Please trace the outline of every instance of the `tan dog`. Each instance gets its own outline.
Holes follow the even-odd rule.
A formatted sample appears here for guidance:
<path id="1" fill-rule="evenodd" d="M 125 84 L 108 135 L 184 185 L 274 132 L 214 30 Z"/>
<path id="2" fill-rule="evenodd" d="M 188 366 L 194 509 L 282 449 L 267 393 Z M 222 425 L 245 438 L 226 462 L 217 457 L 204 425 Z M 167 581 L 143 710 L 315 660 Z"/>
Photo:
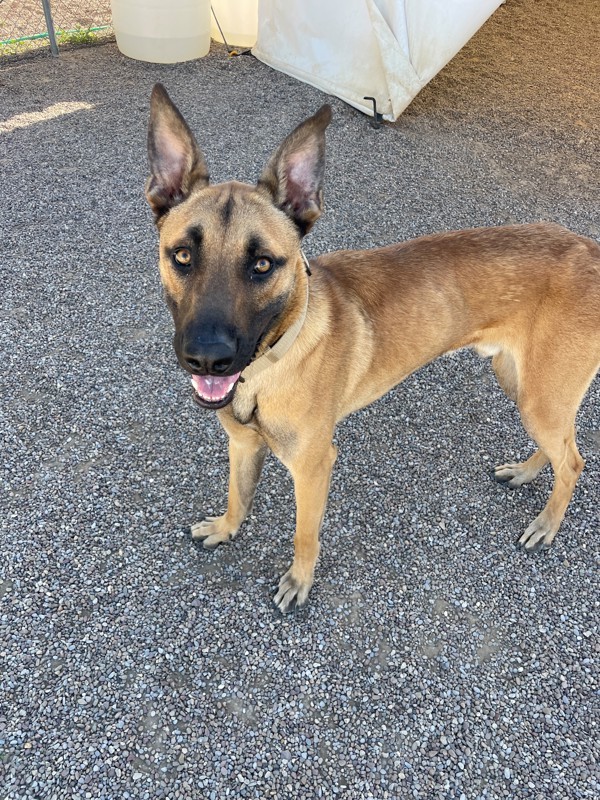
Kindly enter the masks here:
<path id="1" fill-rule="evenodd" d="M 234 182 L 210 186 L 205 161 L 188 127 L 160 84 L 152 93 L 149 144 L 151 171 L 146 192 L 160 231 L 160 272 L 175 325 L 175 349 L 181 365 L 191 374 L 197 403 L 215 409 L 229 437 L 230 475 L 228 506 L 225 515 L 204 520 L 192 526 L 192 534 L 210 548 L 232 538 L 249 512 L 267 449 L 271 450 L 293 475 L 297 509 L 294 561 L 281 580 L 274 601 L 282 611 L 305 602 L 312 584 L 322 522 L 336 449 L 331 440 L 340 419 L 374 401 L 416 369 L 449 351 L 468 346 L 492 358 L 492 366 L 504 391 L 517 403 L 526 430 L 540 448 L 525 462 L 497 466 L 496 477 L 514 487 L 531 481 L 549 461 L 556 480 L 547 505 L 518 540 L 527 551 L 548 547 L 554 539 L 584 464 L 575 442 L 574 416 L 600 364 L 600 246 L 550 223 L 442 233 L 371 251 L 332 252 L 307 265 L 301 250 L 301 239 L 321 214 L 324 134 L 332 113 L 327 105 L 288 135 L 271 159 L 255 187 Z"/>

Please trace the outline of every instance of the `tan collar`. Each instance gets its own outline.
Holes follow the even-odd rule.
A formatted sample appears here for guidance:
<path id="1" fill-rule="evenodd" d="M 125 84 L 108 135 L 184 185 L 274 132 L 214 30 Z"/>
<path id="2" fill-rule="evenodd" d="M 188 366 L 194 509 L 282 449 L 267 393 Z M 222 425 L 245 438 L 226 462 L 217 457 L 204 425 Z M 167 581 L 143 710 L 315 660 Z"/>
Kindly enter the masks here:
<path id="1" fill-rule="evenodd" d="M 244 381 L 254 377 L 263 371 L 271 365 L 277 363 L 288 351 L 296 339 L 304 323 L 307 313 L 309 297 L 309 287 L 307 279 L 306 286 L 306 297 L 303 309 L 298 319 L 285 332 L 277 341 L 244 369 L 241 375 Z M 307 265 L 306 257 L 302 251 L 302 257 Z"/>

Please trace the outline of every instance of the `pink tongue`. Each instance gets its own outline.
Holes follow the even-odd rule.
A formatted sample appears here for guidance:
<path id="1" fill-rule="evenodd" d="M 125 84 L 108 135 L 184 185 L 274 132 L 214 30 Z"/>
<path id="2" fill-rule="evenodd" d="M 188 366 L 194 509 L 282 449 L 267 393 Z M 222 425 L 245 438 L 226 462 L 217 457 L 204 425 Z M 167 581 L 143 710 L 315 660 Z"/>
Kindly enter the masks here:
<path id="1" fill-rule="evenodd" d="M 197 393 L 204 399 L 211 402 L 215 402 L 224 399 L 229 393 L 235 384 L 241 373 L 238 373 L 231 376 L 222 377 L 218 376 L 206 376 L 192 375 L 192 383 Z"/>

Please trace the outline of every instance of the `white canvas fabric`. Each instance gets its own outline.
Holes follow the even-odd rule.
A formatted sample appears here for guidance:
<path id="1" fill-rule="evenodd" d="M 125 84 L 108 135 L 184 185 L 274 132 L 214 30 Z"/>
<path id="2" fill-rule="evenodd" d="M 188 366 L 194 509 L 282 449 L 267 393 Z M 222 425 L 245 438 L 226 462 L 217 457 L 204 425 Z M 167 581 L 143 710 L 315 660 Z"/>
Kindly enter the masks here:
<path id="1" fill-rule="evenodd" d="M 416 95 L 463 46 L 504 0 L 259 0 L 258 37 L 252 54 L 265 63 L 342 99 L 365 113 L 372 113 L 372 102 L 364 100 L 365 95 L 376 97 L 378 112 L 391 121 L 396 119 Z"/>

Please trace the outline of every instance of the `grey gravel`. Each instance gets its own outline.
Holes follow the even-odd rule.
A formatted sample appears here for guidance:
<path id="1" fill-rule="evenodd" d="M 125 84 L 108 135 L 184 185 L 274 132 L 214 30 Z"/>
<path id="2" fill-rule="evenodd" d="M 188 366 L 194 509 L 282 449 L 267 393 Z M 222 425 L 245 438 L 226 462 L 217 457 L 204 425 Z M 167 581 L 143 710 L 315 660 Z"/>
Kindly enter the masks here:
<path id="1" fill-rule="evenodd" d="M 203 512 L 223 510 L 227 479 L 226 442 L 215 417 L 196 408 L 170 345 L 171 324 L 162 300 L 155 263 L 156 238 L 142 194 L 148 96 L 154 80 L 164 81 L 205 147 L 213 178 L 253 180 L 282 135 L 326 100 L 322 94 L 245 56 L 231 60 L 220 45 L 199 62 L 160 67 L 126 60 L 112 44 L 6 65 L 0 72 L 1 118 L 67 101 L 93 103 L 93 108 L 0 135 L 1 201 L 2 501 L 0 552 L 0 800 L 214 798 L 596 798 L 600 796 L 598 595 L 600 467 L 600 382 L 596 379 L 581 409 L 578 438 L 587 464 L 553 549 L 531 558 L 512 544 L 546 500 L 551 484 L 547 471 L 533 485 L 512 493 L 489 478 L 497 461 L 528 456 L 532 447 L 486 363 L 465 352 L 440 360 L 343 425 L 315 586 L 307 608 L 284 618 L 270 604 L 278 579 L 291 559 L 293 508 L 291 480 L 274 459 L 268 462 L 253 515 L 233 544 L 209 554 L 192 542 L 186 527 Z M 326 214 L 306 243 L 309 255 L 339 247 L 369 247 L 440 229 L 547 219 L 600 239 L 598 58 L 600 38 L 595 0 L 547 3 L 524 0 L 503 6 L 395 124 L 375 132 L 362 115 L 335 99 L 329 139 Z"/>

